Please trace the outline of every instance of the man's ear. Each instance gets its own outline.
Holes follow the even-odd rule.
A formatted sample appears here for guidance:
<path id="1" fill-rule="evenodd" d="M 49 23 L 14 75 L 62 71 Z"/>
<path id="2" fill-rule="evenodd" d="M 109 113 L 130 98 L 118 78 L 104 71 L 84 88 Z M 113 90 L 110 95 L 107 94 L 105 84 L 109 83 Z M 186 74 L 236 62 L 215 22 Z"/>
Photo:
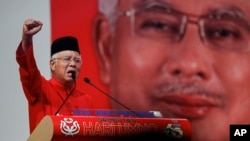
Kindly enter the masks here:
<path id="1" fill-rule="evenodd" d="M 50 62 L 50 68 L 52 72 L 55 70 L 55 60 L 51 59 Z"/>
<path id="2" fill-rule="evenodd" d="M 112 43 L 111 39 L 112 37 L 110 25 L 109 21 L 106 16 L 102 15 L 104 14 L 99 13 L 95 19 L 94 24 L 93 35 L 94 33 L 94 44 L 97 55 L 98 58 L 97 58 L 99 66 L 99 72 L 102 82 L 105 82 L 103 83 L 108 84 L 110 81 L 111 67 L 112 51 Z"/>

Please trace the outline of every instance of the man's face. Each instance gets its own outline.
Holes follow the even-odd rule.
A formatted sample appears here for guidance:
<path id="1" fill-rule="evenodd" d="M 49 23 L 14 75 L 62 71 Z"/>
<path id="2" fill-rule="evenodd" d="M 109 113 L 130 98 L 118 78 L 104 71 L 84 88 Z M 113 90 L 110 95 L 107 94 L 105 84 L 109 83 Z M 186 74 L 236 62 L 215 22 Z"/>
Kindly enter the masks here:
<path id="1" fill-rule="evenodd" d="M 250 112 L 248 109 L 250 106 L 250 72 L 249 28 L 250 10 L 250 1 L 246 0 L 178 0 L 162 0 L 156 1 L 150 0 L 146 1 L 140 0 L 121 0 L 119 7 L 120 11 L 130 10 L 132 8 L 137 9 L 133 18 L 119 15 L 113 39 L 109 35 L 107 21 L 103 20 L 98 32 L 100 35 L 97 41 L 100 50 L 99 55 L 101 62 L 101 79 L 110 87 L 110 94 L 125 105 L 134 110 L 160 110 L 165 117 L 173 117 L 188 118 L 192 125 L 193 141 L 229 141 L 229 124 L 250 124 Z M 117 109 L 122 108 L 119 104 L 114 103 L 113 108 Z M 181 13 L 188 13 L 189 16 L 183 17 Z M 174 10 L 168 13 L 169 8 Z M 178 23 L 187 23 L 182 26 Z M 145 9 L 145 7 L 150 7 L 153 9 Z"/>
<path id="2" fill-rule="evenodd" d="M 69 84 L 73 82 L 72 79 L 72 75 L 73 73 L 77 76 L 79 73 L 81 65 L 82 62 L 81 57 L 78 52 L 72 51 L 70 51 L 66 50 L 68 51 L 63 51 L 59 52 L 55 58 L 50 61 L 51 68 L 54 79 L 55 78 L 59 81 L 64 84 Z"/>

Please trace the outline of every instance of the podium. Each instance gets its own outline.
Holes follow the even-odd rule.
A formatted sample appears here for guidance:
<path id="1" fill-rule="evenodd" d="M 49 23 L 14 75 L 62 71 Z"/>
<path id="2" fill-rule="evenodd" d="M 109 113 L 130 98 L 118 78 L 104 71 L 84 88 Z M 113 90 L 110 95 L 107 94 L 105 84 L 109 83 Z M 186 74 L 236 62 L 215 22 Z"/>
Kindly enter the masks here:
<path id="1" fill-rule="evenodd" d="M 84 140 L 89 141 L 121 141 L 130 140 L 128 141 L 147 139 L 147 140 L 168 141 L 190 141 L 192 133 L 190 122 L 186 119 L 174 118 L 163 118 L 141 117 L 129 117 L 95 116 L 50 116 L 48 115 L 43 118 L 28 138 L 27 141 L 80 141 Z"/>

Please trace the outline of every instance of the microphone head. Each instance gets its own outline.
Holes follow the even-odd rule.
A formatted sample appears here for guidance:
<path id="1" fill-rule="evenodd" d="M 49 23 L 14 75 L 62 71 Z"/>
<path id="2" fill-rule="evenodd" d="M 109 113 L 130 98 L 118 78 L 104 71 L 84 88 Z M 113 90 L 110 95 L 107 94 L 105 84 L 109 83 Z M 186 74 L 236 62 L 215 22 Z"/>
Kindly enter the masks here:
<path id="1" fill-rule="evenodd" d="M 84 80 L 86 83 L 90 83 L 90 79 L 86 77 L 85 76 Z"/>
<path id="2" fill-rule="evenodd" d="M 76 80 L 76 72 L 74 71 L 69 72 L 71 73 L 71 76 L 73 80 Z"/>

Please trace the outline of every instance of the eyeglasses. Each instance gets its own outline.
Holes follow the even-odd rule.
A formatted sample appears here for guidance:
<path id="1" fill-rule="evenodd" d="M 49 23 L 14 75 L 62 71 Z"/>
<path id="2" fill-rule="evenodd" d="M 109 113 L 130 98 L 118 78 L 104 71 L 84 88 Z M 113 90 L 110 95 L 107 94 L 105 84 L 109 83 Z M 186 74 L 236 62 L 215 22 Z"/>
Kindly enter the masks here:
<path id="1" fill-rule="evenodd" d="M 249 50 L 250 30 L 250 23 L 244 19 L 244 15 L 240 12 L 231 10 L 214 10 L 209 14 L 202 16 L 195 16 L 186 14 L 177 10 L 173 9 L 169 6 L 167 6 L 160 4 L 152 4 L 146 7 L 142 7 L 135 9 L 133 9 L 120 13 L 120 16 L 126 16 L 131 18 L 131 23 L 133 34 L 143 38 L 147 38 L 149 40 L 154 40 L 162 42 L 172 43 L 176 43 L 181 41 L 185 34 L 187 28 L 187 24 L 196 24 L 199 28 L 199 34 L 202 41 L 209 44 L 209 46 L 215 47 L 215 49 L 222 49 L 240 51 L 245 51 Z"/>
<path id="2" fill-rule="evenodd" d="M 81 65 L 82 63 L 82 59 L 79 57 L 73 57 L 73 58 L 69 56 L 63 56 L 65 57 L 52 58 L 55 59 L 59 59 L 66 63 L 67 64 L 71 63 L 73 60 L 77 65 Z"/>

